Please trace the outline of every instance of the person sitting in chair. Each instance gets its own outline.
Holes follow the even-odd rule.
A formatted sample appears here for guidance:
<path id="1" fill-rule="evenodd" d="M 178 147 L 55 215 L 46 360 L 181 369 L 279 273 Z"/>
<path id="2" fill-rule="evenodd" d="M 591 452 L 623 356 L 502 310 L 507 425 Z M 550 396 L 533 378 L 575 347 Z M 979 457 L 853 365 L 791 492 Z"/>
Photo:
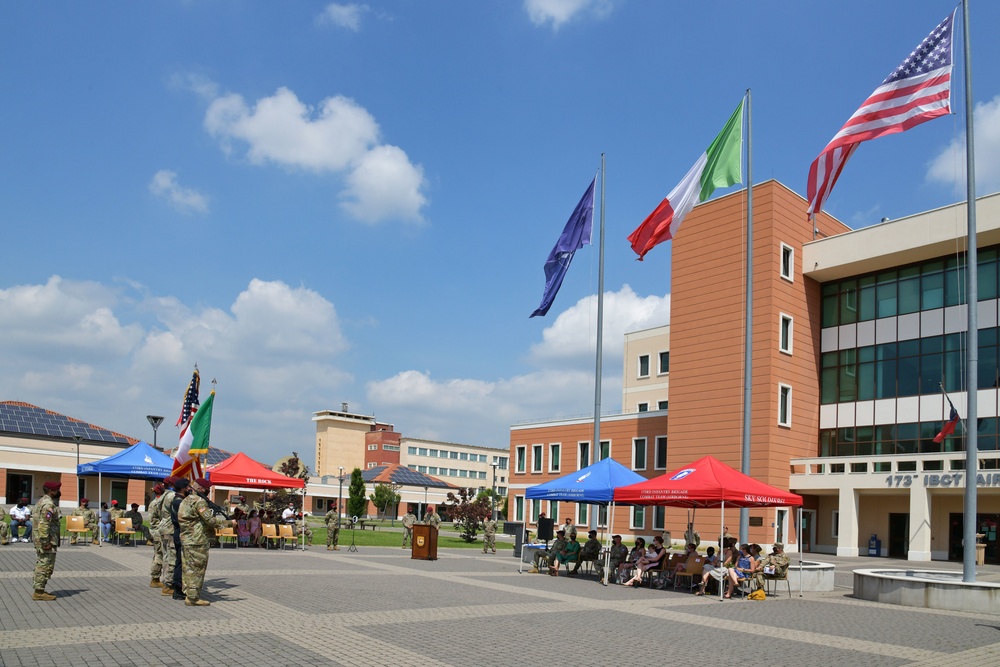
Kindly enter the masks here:
<path id="1" fill-rule="evenodd" d="M 588 534 L 588 539 L 581 548 L 578 560 L 573 570 L 567 573 L 570 576 L 575 576 L 578 572 L 583 562 L 588 561 L 592 562 L 596 561 L 601 549 L 601 543 L 597 539 L 597 530 L 590 530 Z"/>
<path id="2" fill-rule="evenodd" d="M 638 537 L 636 541 L 635 545 L 629 554 L 626 560 L 619 565 L 618 570 L 618 581 L 624 583 L 625 580 L 629 578 L 630 574 L 637 564 L 645 555 L 646 551 L 644 538 Z"/>
<path id="3" fill-rule="evenodd" d="M 628 548 L 622 542 L 621 535 L 614 535 L 612 539 L 612 544 L 609 555 L 609 573 L 616 575 L 621 564 L 627 560 L 628 556 Z M 595 565 L 595 569 L 598 575 L 598 579 L 602 581 L 604 577 L 604 563 L 602 559 L 598 558 Z"/>
<path id="4" fill-rule="evenodd" d="M 784 553 L 783 544 L 779 542 L 775 542 L 772 546 L 772 552 L 760 560 L 758 566 L 755 570 L 756 583 L 758 588 L 764 588 L 764 578 L 768 576 L 782 579 L 786 577 L 790 561 L 789 557 Z"/>
<path id="5" fill-rule="evenodd" d="M 654 536 L 653 543 L 650 548 L 643 557 L 638 560 L 635 567 L 635 573 L 631 579 L 623 585 L 635 588 L 641 581 L 642 576 L 645 572 L 659 567 L 666 556 L 666 551 L 663 546 L 663 541 L 661 536 Z"/>
<path id="6" fill-rule="evenodd" d="M 555 555 L 565 550 L 566 542 L 565 531 L 559 530 L 556 534 L 556 539 L 552 544 L 550 548 L 538 550 L 533 559 L 533 572 L 541 572 L 543 567 L 547 568 L 551 568 L 555 560 Z M 544 561 L 545 565 L 541 565 Z"/>
<path id="7" fill-rule="evenodd" d="M 142 515 L 139 511 L 139 507 L 138 503 L 132 503 L 130 511 L 124 513 L 124 518 L 127 518 L 131 520 L 132 527 L 135 532 L 144 535 L 147 545 L 152 545 L 152 541 L 149 528 L 144 525 Z"/>
<path id="8" fill-rule="evenodd" d="M 572 534 L 562 551 L 555 553 L 549 568 L 549 574 L 557 577 L 560 564 L 567 565 L 572 562 L 578 562 L 581 549 L 581 546 L 577 540 L 576 535 Z"/>
<path id="9" fill-rule="evenodd" d="M 729 581 L 727 592 L 724 596 L 726 598 L 731 598 L 733 592 L 738 585 L 743 581 L 753 576 L 754 570 L 754 562 L 750 554 L 750 545 L 745 544 L 741 546 L 738 558 L 734 567 L 730 567 L 727 572 Z"/>

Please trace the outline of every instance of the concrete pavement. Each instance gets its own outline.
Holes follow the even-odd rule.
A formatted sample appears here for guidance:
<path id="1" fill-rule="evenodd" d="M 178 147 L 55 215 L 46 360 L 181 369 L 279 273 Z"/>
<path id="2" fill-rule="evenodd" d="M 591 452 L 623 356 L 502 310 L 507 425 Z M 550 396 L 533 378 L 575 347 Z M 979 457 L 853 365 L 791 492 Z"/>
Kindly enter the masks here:
<path id="1" fill-rule="evenodd" d="M 914 565 L 886 559 L 815 557 L 838 565 L 837 591 L 797 594 L 759 602 L 725 601 L 673 592 L 598 585 L 592 577 L 570 578 L 517 573 L 518 560 L 507 555 L 483 555 L 477 550 L 440 550 L 438 561 L 414 561 L 401 549 L 361 547 L 358 554 L 315 546 L 306 551 L 212 550 L 206 584 L 211 607 L 191 609 L 148 588 L 151 547 L 62 546 L 49 590 L 60 596 L 54 603 L 30 600 L 34 550 L 30 544 L 0 546 L 0 664 L 7 666 L 116 665 L 505 665 L 556 660 L 570 665 L 735 663 L 749 660 L 756 664 L 825 666 L 864 665 L 910 666 L 995 665 L 1000 656 L 1000 616 L 908 609 L 852 599 L 850 569 L 862 567 Z M 1000 568 L 990 565 L 980 570 L 983 580 L 1000 581 Z M 934 562 L 927 568 L 960 570 L 960 564 Z M 557 647 L 574 646 L 572 655 L 558 656 Z"/>

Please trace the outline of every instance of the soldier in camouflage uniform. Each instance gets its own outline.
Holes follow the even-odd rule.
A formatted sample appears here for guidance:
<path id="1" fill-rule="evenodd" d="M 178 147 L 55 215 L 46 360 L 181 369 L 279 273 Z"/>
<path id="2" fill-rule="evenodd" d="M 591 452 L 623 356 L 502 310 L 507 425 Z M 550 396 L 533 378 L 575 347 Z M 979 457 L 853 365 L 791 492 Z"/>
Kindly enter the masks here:
<path id="1" fill-rule="evenodd" d="M 436 512 L 436 508 L 433 506 L 428 506 L 428 512 L 424 518 L 424 523 L 432 526 L 438 529 L 442 521 L 440 515 Z"/>
<path id="2" fill-rule="evenodd" d="M 91 531 L 93 538 L 93 544 L 99 544 L 98 534 L 97 517 L 95 511 L 89 508 L 89 501 L 86 497 L 80 500 L 80 506 L 73 510 L 72 516 L 83 516 L 86 529 Z M 70 544 L 75 545 L 78 537 L 77 533 L 71 533 Z"/>
<path id="3" fill-rule="evenodd" d="M 148 506 L 150 527 L 149 531 L 153 546 L 153 559 L 150 573 L 151 577 L 150 588 L 163 588 L 160 577 L 163 567 L 163 547 L 160 529 L 160 524 L 162 520 L 162 506 L 164 487 L 162 483 L 157 483 L 152 489 L 155 497 Z"/>
<path id="4" fill-rule="evenodd" d="M 162 560 L 162 569 L 160 575 L 163 595 L 171 595 L 174 591 L 172 585 L 176 559 L 175 545 L 173 539 L 174 528 L 169 509 L 176 495 L 174 487 L 177 480 L 174 476 L 169 476 L 163 480 L 165 490 L 160 500 L 160 520 L 158 528 L 161 542 Z"/>
<path id="5" fill-rule="evenodd" d="M 114 539 L 117 532 L 117 520 L 123 518 L 124 518 L 124 510 L 120 508 L 117 500 L 111 500 L 110 519 L 110 533 L 109 538 Z"/>
<path id="6" fill-rule="evenodd" d="M 32 595 L 32 600 L 45 601 L 55 600 L 56 596 L 44 590 L 53 572 L 60 535 L 60 513 L 58 507 L 61 483 L 53 481 L 46 481 L 43 486 L 44 493 L 34 507 L 32 512 L 33 536 L 37 558 L 33 578 L 34 591 Z"/>
<path id="7" fill-rule="evenodd" d="M 340 518 L 339 506 L 335 505 L 326 513 L 324 519 L 327 529 L 327 550 L 340 550 L 338 545 L 339 539 L 341 516 Z"/>
<path id="8" fill-rule="evenodd" d="M 9 528 L 6 509 L 0 506 L 0 545 L 9 545 Z"/>
<path id="9" fill-rule="evenodd" d="M 182 550 L 182 584 L 186 606 L 207 606 L 211 603 L 201 599 L 200 595 L 203 585 L 209 557 L 209 536 L 214 534 L 216 530 L 236 524 L 222 516 L 216 516 L 206 501 L 204 495 L 210 488 L 210 482 L 204 478 L 200 478 L 191 485 L 194 491 L 181 502 L 178 512 Z"/>
<path id="10" fill-rule="evenodd" d="M 407 513 L 402 520 L 404 531 L 402 548 L 405 549 L 409 547 L 412 543 L 412 527 L 416 524 L 417 520 L 415 515 L 413 512 L 413 506 L 409 504 Z"/>
<path id="11" fill-rule="evenodd" d="M 557 531 L 556 538 L 548 549 L 540 550 L 534 555 L 532 573 L 542 572 L 542 567 L 541 562 L 544 561 L 546 568 L 551 567 L 555 561 L 556 555 L 563 552 L 566 548 L 568 541 L 565 535 L 565 531 L 561 529 Z"/>
<path id="12" fill-rule="evenodd" d="M 761 559 L 759 565 L 755 570 L 755 577 L 757 588 L 761 589 L 765 588 L 765 576 L 771 576 L 781 579 L 786 577 L 788 568 L 790 564 L 790 558 L 784 553 L 783 544 L 779 542 L 775 542 L 772 546 L 772 552 Z M 764 568 L 767 567 L 774 568 L 773 574 L 765 575 Z"/>
<path id="13" fill-rule="evenodd" d="M 492 549 L 492 553 L 496 554 L 496 538 L 497 522 L 491 516 L 484 521 L 484 530 L 483 553 L 487 553 L 487 549 Z"/>
<path id="14" fill-rule="evenodd" d="M 234 509 L 233 514 L 235 515 L 237 510 L 243 513 L 244 518 L 249 516 L 251 509 L 249 505 L 247 504 L 245 496 L 239 495 L 241 496 L 237 496 L 238 500 L 238 503 Z"/>
<path id="15" fill-rule="evenodd" d="M 617 573 L 620 565 L 628 559 L 628 549 L 622 542 L 621 535 L 614 535 L 612 539 L 612 545 L 610 549 L 609 559 L 609 572 L 613 576 Z M 603 582 L 604 574 L 604 562 L 602 558 L 598 558 L 595 567 L 599 581 Z"/>
<path id="16" fill-rule="evenodd" d="M 700 546 L 701 540 L 699 531 L 694 530 L 693 523 L 688 523 L 684 536 L 686 544 L 694 544 L 696 548 Z"/>

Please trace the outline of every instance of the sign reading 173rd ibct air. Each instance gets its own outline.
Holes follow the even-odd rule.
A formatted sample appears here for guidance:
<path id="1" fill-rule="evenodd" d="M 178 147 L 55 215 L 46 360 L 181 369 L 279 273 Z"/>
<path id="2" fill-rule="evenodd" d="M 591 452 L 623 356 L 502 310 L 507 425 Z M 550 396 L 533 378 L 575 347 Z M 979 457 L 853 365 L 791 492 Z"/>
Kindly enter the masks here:
<path id="1" fill-rule="evenodd" d="M 922 485 L 926 487 L 953 488 L 964 487 L 965 481 L 964 473 L 928 473 L 924 474 L 899 474 L 886 477 L 886 483 L 889 488 L 900 487 L 909 487 L 915 483 L 919 484 L 922 477 Z M 976 478 L 976 487 L 1000 487 L 1000 473 L 977 473 Z"/>

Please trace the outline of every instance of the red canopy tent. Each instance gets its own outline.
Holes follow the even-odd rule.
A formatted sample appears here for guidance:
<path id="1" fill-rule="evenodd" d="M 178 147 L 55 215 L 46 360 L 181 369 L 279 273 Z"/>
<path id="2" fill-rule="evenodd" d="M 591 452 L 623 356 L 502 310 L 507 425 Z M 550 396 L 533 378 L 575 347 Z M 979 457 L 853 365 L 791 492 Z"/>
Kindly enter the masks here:
<path id="1" fill-rule="evenodd" d="M 302 479 L 290 477 L 275 472 L 263 465 L 253 460 L 241 452 L 219 463 L 207 471 L 208 477 L 212 484 L 248 488 L 304 488 L 306 482 Z"/>
<path id="2" fill-rule="evenodd" d="M 615 489 L 614 502 L 636 505 L 658 505 L 693 508 L 730 506 L 737 507 L 802 506 L 801 496 L 771 486 L 743 474 L 711 456 L 706 456 L 689 465 L 652 479 Z"/>

